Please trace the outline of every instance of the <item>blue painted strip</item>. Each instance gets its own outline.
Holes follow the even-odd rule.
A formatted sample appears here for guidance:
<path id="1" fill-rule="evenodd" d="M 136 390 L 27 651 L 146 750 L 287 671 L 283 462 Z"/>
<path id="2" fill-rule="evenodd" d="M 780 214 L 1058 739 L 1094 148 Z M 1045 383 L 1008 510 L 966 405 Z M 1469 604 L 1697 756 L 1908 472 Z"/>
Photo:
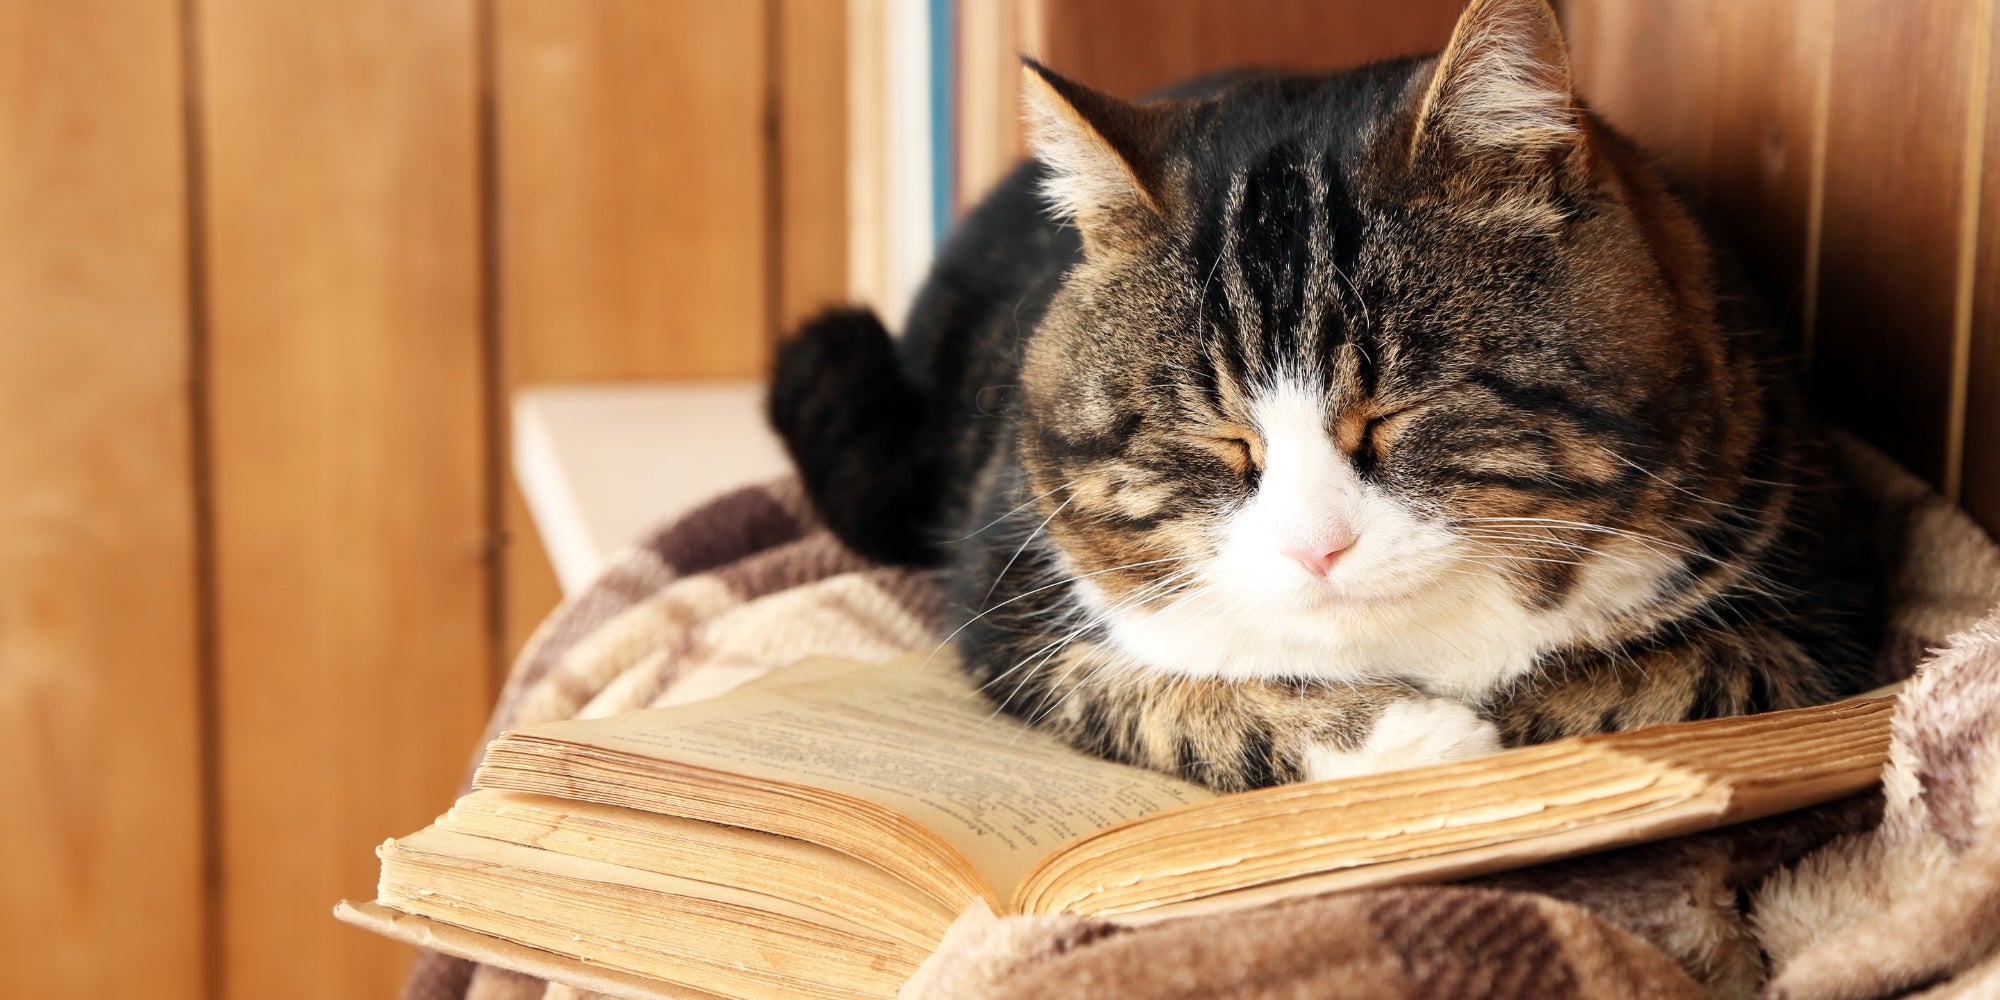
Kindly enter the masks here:
<path id="1" fill-rule="evenodd" d="M 955 160 L 956 108 L 954 97 L 956 74 L 956 2 L 952 0 L 928 0 L 930 114 L 934 239 L 941 243 L 953 221 L 956 180 Z"/>

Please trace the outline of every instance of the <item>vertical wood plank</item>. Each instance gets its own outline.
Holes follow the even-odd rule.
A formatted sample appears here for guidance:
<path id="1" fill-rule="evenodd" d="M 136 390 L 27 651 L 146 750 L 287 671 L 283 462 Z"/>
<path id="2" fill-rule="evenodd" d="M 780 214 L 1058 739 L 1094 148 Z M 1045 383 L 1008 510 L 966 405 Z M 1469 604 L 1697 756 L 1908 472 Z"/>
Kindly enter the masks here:
<path id="1" fill-rule="evenodd" d="M 1954 333 L 1965 323 L 1960 237 L 1968 235 L 1966 185 L 1975 71 L 1986 0 L 1951 0 L 1917 5 L 1885 0 L 1791 0 L 1753 4 L 1698 0 L 1668 5 L 1579 0 L 1564 6 L 1582 93 L 1615 124 L 1634 135 L 1710 204 L 1723 231 L 1770 289 L 1814 356 L 1816 394 L 1841 419 L 1939 486 L 1949 486 Z"/>
<path id="2" fill-rule="evenodd" d="M 1580 95 L 1609 122 L 1641 143 L 1674 178 L 1705 202 L 1724 237 L 1767 288 L 1793 329 L 1803 326 L 1811 252 L 1823 90 L 1832 0 L 1779 0 L 1757 3 L 1693 0 L 1668 4 L 1633 4 L 1599 0 L 1577 0 L 1562 7 Z"/>
<path id="3" fill-rule="evenodd" d="M 504 484 L 501 570 L 505 588 L 502 598 L 503 625 L 501 635 L 503 646 L 502 661 L 510 667 L 542 621 L 562 600 L 561 586 L 540 541 L 525 499 L 513 477 L 510 453 Z"/>
<path id="4" fill-rule="evenodd" d="M 475 26 L 473 1 L 273 4 L 250 0 L 203 0 L 198 10 L 211 332 L 209 340 L 222 793 L 224 997 L 392 996 L 410 952 L 328 921 L 327 901 L 368 892 L 375 876 L 372 849 L 387 832 L 416 828 L 450 800 L 490 702 L 479 243 Z"/>
<path id="5" fill-rule="evenodd" d="M 497 22 L 503 337 L 509 378 L 722 377 L 757 373 L 768 354 L 765 167 L 766 26 L 764 5 L 690 0 L 501 0 Z"/>
<path id="6" fill-rule="evenodd" d="M 1974 275 L 1962 451 L 1963 470 L 1961 502 L 1995 537 L 2000 537 L 2000 68 L 1993 57 L 2000 49 L 2000 17 L 1988 16 L 1993 22 L 1989 33 L 1985 130 L 1982 169 L 1977 260 Z"/>
<path id="7" fill-rule="evenodd" d="M 893 134 L 888 109 L 892 58 L 886 41 L 892 0 L 848 0 L 844 5 L 848 57 L 847 96 L 848 156 L 846 201 L 850 226 L 847 256 L 848 274 L 846 286 L 850 297 L 877 310 L 892 329 L 902 320 L 888 307 L 889 289 L 895 284 L 890 248 L 887 193 L 893 166 Z"/>
<path id="8" fill-rule="evenodd" d="M 847 220 L 846 23 L 841 4 L 822 0 L 778 0 L 772 72 L 776 75 L 777 159 L 776 249 L 777 321 L 781 335 L 821 308 L 844 301 L 847 284 Z"/>
<path id="9" fill-rule="evenodd" d="M 1700 191 L 1708 187 L 1716 99 L 1717 7 L 1730 5 L 1730 0 L 1678 0 L 1670 4 L 1605 1 L 1565 4 L 1564 19 L 1578 91 L 1600 115 L 1652 152 L 1671 175 Z"/>
<path id="10" fill-rule="evenodd" d="M 0 202 L 0 473 L 0 903 L 0 996 L 58 998 L 121 996 L 196 998 L 206 993 L 195 534 L 188 383 L 190 350 L 180 27 L 176 2 L 0 3 Z"/>
<path id="11" fill-rule="evenodd" d="M 1830 56 L 1832 0 L 1789 0 L 1785 2 L 1715 3 L 1713 114 L 1708 150 L 1709 169 L 1702 192 L 1724 235 L 1771 294 L 1789 328 L 1798 332 L 1805 323 L 1811 273 L 1818 260 L 1811 250 L 1816 234 L 1814 217 L 1824 123 L 1825 72 Z"/>
<path id="12" fill-rule="evenodd" d="M 768 48 L 766 4 L 687 0 L 499 0 L 495 27 L 499 167 L 500 313 L 503 386 L 508 393 L 525 384 L 605 379 L 744 377 L 764 372 L 773 331 L 768 183 Z M 510 653 L 554 603 L 558 591 L 510 477 L 505 572 Z"/>
<path id="13" fill-rule="evenodd" d="M 1023 25 L 1032 22 L 1038 32 L 1041 13 L 1024 11 L 1022 0 L 958 0 L 959 30 L 955 54 L 959 65 L 956 98 L 956 195 L 960 212 L 974 204 L 1024 155 L 1020 136 L 1019 55 L 1041 56 L 1041 39 L 1025 35 Z"/>
<path id="14" fill-rule="evenodd" d="M 1016 52 L 1030 53 L 1059 72 L 1102 90 L 1133 97 L 1205 72 L 1246 65 L 1334 69 L 1394 56 L 1436 52 L 1443 47 L 1464 5 L 1463 0 L 1407 0 L 1395 4 L 1353 0 L 1256 0 L 1162 3 L 1151 0 L 965 0 L 961 20 L 968 34 L 959 47 L 967 81 L 960 100 L 960 198 L 970 204 L 1011 167 L 1023 150 L 1019 125 Z"/>
<path id="15" fill-rule="evenodd" d="M 1396 4 L 1365 0 L 1243 0 L 1231 3 L 1197 2 L 1162 4 L 1149 0 L 1064 0 L 1040 5 L 1045 22 L 1040 36 L 1046 61 L 1054 69 L 1103 90 L 1132 97 L 1193 75 L 1239 65 L 1340 68 L 1392 56 L 1431 53 L 1441 50 L 1465 4 L 1460 0 L 1405 0 Z"/>
<path id="16" fill-rule="evenodd" d="M 1935 486 L 1944 480 L 1960 233 L 1963 225 L 1969 79 L 1973 66 L 1979 0 L 1940 0 L 1915 5 L 1894 0 L 1836 0 L 1832 38 L 1831 114 L 1828 120 L 1814 367 L 1816 392 L 1848 426 L 1895 456 Z"/>

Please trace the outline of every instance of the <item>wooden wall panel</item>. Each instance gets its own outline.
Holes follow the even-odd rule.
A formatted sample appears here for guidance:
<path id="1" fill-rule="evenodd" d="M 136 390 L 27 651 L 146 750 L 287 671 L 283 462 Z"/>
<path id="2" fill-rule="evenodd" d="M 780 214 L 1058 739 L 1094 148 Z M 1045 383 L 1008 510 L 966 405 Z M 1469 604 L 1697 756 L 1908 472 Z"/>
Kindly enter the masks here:
<path id="1" fill-rule="evenodd" d="M 1939 0 L 1913 5 L 1900 0 L 1837 0 L 1833 30 L 1830 105 L 1826 143 L 1814 371 L 1817 394 L 1853 429 L 1885 448 L 1936 486 L 1944 481 L 1960 237 L 1966 214 L 1964 176 L 1970 89 L 1980 0 Z"/>
<path id="2" fill-rule="evenodd" d="M 605 379 L 752 377 L 765 369 L 773 326 L 767 63 L 770 23 L 763 3 L 712 3 L 699 0 L 499 0 L 495 27 L 498 152 L 499 323 L 504 391 L 533 383 Z M 507 645 L 514 651 L 555 600 L 557 589 L 517 494 L 507 501 Z"/>
<path id="3" fill-rule="evenodd" d="M 1713 46 L 1716 62 L 1712 87 L 1714 115 L 1707 147 L 1708 171 L 1701 190 L 1716 219 L 1753 274 L 1763 280 L 1792 331 L 1808 338 L 1816 286 L 1818 205 L 1823 182 L 1822 161 L 1832 20 L 1832 0 L 1745 3 L 1714 0 Z M 1809 338 L 1800 346 L 1809 352 Z"/>
<path id="4" fill-rule="evenodd" d="M 847 185 L 846 21 L 841 4 L 822 0 L 777 0 L 771 71 L 775 78 L 776 168 L 774 275 L 777 329 L 781 335 L 818 310 L 844 301 L 847 287 Z"/>
<path id="5" fill-rule="evenodd" d="M 339 998 L 393 995 L 410 951 L 331 922 L 327 907 L 338 898 L 369 895 L 377 871 L 371 849 L 386 836 L 427 823 L 452 796 L 490 703 L 489 580 L 480 280 L 476 38 L 473 0 L 275 4 L 254 0 L 208 0 L 196 5 L 204 154 L 218 655 L 224 996 Z"/>
<path id="6" fill-rule="evenodd" d="M 190 470 L 189 320 L 180 33 L 176 2 L 0 3 L 0 237 L 0 475 L 0 957 L 0 996 L 50 999 L 140 996 L 177 1000 L 205 996 L 194 486 Z"/>
<path id="7" fill-rule="evenodd" d="M 1963 418 L 1961 502 L 1989 531 L 2000 537 L 2000 92 L 2000 68 L 1993 57 L 2000 47 L 2000 17 L 1995 17 L 1989 0 L 1985 77 L 1986 96 L 1980 183 L 1979 228 L 1976 265 L 1972 275 L 1972 309 L 1966 345 L 1967 375 Z"/>
<path id="8" fill-rule="evenodd" d="M 1565 4 L 1563 16 L 1578 92 L 1603 116 L 1659 156 L 1662 164 L 1682 179 L 1701 188 L 1708 180 L 1716 105 L 1717 8 L 1733 5 L 1731 0 L 1678 0 L 1671 4 L 1608 1 Z"/>
<path id="9" fill-rule="evenodd" d="M 1388 57 L 1439 51 L 1448 40 L 1464 0 L 1403 0 L 1394 4 L 1366 0 L 1251 0 L 1160 3 L 1155 0 L 964 0 L 959 59 L 972 78 L 961 93 L 959 199 L 969 205 L 1014 162 L 1020 150 L 1017 51 L 1033 55 L 1057 71 L 1099 89 L 1130 97 L 1203 73 L 1243 65 L 1336 69 Z"/>
<path id="10" fill-rule="evenodd" d="M 562 600 L 561 588 L 534 526 L 531 514 L 515 481 L 511 461 L 500 487 L 504 493 L 502 511 L 504 529 L 501 535 L 502 553 L 501 570 L 504 587 L 500 638 L 503 652 L 495 673 L 502 679 L 542 621 Z"/>
<path id="11" fill-rule="evenodd" d="M 1158 3 L 1153 0 L 1059 0 L 1040 4 L 1044 21 L 1039 38 L 1045 61 L 1055 69 L 1105 91 L 1132 96 L 1199 73 L 1244 64 L 1331 68 L 1349 66 L 1384 57 L 1435 52 L 1443 47 L 1464 5 L 1463 0 L 1407 0 L 1397 3 L 1313 0 L 1243 0 L 1231 3 Z"/>
<path id="12" fill-rule="evenodd" d="M 955 96 L 956 158 L 955 197 L 960 213 L 977 202 L 1024 154 L 1020 127 L 1019 54 L 1041 52 L 1039 6 L 1016 0 L 958 0 L 957 78 Z"/>
<path id="13" fill-rule="evenodd" d="M 1980 160 L 1992 0 L 1941 0 L 1916 5 L 1893 0 L 1789 0 L 1760 3 L 1689 0 L 1668 5 L 1569 0 L 1562 7 L 1576 57 L 1580 92 L 1613 121 L 1653 149 L 1670 171 L 1706 197 L 1718 221 L 1780 301 L 1812 359 L 1815 394 L 1837 417 L 1946 491 L 1955 488 L 1959 454 L 1953 406 L 1964 371 L 1963 344 L 1975 286 L 1968 271 L 1978 187 L 1968 173 Z"/>
<path id="14" fill-rule="evenodd" d="M 1646 148 L 1675 179 L 1704 200 L 1723 233 L 1773 295 L 1792 329 L 1806 335 L 1823 104 L 1832 0 L 1745 3 L 1734 0 L 1679 0 L 1671 4 L 1573 0 L 1562 7 L 1580 95 L 1599 113 Z"/>

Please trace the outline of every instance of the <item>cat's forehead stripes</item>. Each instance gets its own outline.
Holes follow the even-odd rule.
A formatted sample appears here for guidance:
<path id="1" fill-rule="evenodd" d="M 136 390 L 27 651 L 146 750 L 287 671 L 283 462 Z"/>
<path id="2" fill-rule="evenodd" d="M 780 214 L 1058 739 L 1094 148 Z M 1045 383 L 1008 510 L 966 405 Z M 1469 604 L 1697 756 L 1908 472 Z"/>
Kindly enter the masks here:
<path id="1" fill-rule="evenodd" d="M 1204 275 L 1199 301 L 1201 328 L 1209 333 L 1208 359 L 1219 376 L 1242 383 L 1268 383 L 1280 377 L 1309 376 L 1320 384 L 1362 385 L 1370 378 L 1337 379 L 1341 366 L 1363 360 L 1340 348 L 1366 336 L 1367 308 L 1353 279 L 1364 236 L 1363 221 L 1350 188 L 1352 182 L 1333 152 L 1286 141 L 1235 168 L 1225 184 L 1216 186 L 1202 205 L 1187 246 L 1189 272 Z"/>

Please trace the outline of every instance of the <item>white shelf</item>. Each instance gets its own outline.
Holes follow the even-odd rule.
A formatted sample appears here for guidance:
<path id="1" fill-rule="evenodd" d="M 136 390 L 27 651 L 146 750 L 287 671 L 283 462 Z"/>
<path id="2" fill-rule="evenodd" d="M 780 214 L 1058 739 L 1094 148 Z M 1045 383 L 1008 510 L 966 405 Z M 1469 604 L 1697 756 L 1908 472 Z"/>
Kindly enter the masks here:
<path id="1" fill-rule="evenodd" d="M 564 593 L 573 595 L 595 578 L 615 551 L 664 518 L 685 511 L 724 490 L 780 476 L 790 468 L 780 443 L 764 422 L 762 381 L 694 381 L 542 386 L 519 391 L 512 404 L 514 472 Z"/>

